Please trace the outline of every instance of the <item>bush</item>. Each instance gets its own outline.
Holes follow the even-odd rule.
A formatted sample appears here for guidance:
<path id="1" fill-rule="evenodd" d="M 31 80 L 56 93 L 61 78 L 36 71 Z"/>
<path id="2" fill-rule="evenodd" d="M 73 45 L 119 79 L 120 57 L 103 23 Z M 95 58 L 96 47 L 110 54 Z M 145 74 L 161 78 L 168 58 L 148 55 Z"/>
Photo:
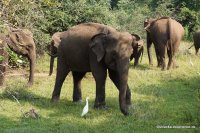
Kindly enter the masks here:
<path id="1" fill-rule="evenodd" d="M 51 35 L 56 32 L 61 31 L 65 31 L 70 27 L 78 24 L 84 22 L 95 22 L 107 24 L 112 26 L 117 29 L 121 31 L 127 31 L 131 33 L 135 33 L 145 37 L 145 32 L 143 28 L 143 22 L 146 18 L 153 17 L 168 16 L 172 17 L 181 22 L 187 31 L 187 38 L 190 38 L 190 33 L 197 29 L 200 29 L 200 24 L 199 20 L 200 16 L 200 4 L 195 1 L 197 0 L 190 0 L 193 2 L 189 2 L 186 0 L 147 0 L 143 1 L 139 0 L 80 0 L 16 0 L 4 0 L 0 2 L 0 31 L 4 33 L 4 30 L 1 26 L 6 24 L 12 26 L 22 28 L 26 28 L 32 31 L 34 35 L 37 50 L 37 54 L 40 55 L 44 54 L 46 50 L 46 47 L 50 42 Z"/>

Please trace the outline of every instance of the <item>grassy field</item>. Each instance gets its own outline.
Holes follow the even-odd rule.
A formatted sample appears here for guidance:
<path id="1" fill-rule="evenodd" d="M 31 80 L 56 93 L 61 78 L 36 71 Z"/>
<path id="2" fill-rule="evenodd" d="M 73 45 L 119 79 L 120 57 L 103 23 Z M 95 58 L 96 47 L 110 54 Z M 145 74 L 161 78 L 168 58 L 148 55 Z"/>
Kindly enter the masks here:
<path id="1" fill-rule="evenodd" d="M 110 109 L 106 110 L 99 110 L 93 109 L 95 94 L 95 83 L 90 73 L 87 74 L 82 83 L 83 103 L 72 103 L 72 78 L 71 73 L 66 79 L 61 94 L 61 100 L 57 103 L 52 104 L 50 101 L 55 79 L 55 72 L 50 78 L 48 75 L 49 61 L 49 57 L 47 56 L 42 57 L 37 61 L 35 83 L 30 89 L 26 87 L 27 75 L 18 76 L 8 75 L 6 79 L 6 85 L 0 89 L 0 132 L 3 133 L 17 132 L 22 133 L 42 133 L 46 132 L 50 133 L 63 132 L 69 133 L 70 132 L 92 133 L 97 132 L 101 133 L 106 132 L 122 133 L 129 132 L 150 132 L 154 133 L 159 132 L 200 132 L 200 57 L 195 56 L 193 49 L 189 51 L 186 49 L 191 45 L 188 43 L 182 42 L 179 52 L 177 55 L 177 62 L 180 67 L 176 69 L 167 71 L 162 71 L 156 67 L 156 60 L 154 55 L 154 67 L 149 67 L 147 58 L 146 49 L 142 62 L 137 68 L 133 68 L 133 61 L 131 64 L 129 74 L 129 85 L 132 92 L 132 101 L 133 105 L 130 109 L 131 115 L 127 117 L 123 116 L 119 109 L 118 96 L 118 91 L 108 77 L 106 84 L 106 102 Z M 89 99 L 89 112 L 86 119 L 79 117 L 85 104 L 85 99 L 88 95 Z M 36 119 L 29 117 L 25 117 L 23 114 L 33 108 L 40 117 Z M 182 128 L 179 126 L 186 126 L 191 128 Z M 168 126 L 168 129 L 163 129 Z"/>

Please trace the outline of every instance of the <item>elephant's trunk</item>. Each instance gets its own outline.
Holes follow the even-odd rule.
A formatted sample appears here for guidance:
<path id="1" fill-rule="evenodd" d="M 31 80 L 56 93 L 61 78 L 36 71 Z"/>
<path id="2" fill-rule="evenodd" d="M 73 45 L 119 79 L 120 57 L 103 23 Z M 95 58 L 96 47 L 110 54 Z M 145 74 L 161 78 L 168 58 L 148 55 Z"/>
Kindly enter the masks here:
<path id="1" fill-rule="evenodd" d="M 194 45 L 193 43 L 188 49 L 191 49 Z"/>
<path id="2" fill-rule="evenodd" d="M 58 54 L 56 53 L 54 54 L 48 53 L 49 56 L 54 57 L 54 58 L 58 56 Z"/>
<path id="3" fill-rule="evenodd" d="M 122 60 L 118 62 L 117 65 L 119 80 L 119 98 L 120 108 L 121 112 L 125 115 L 128 115 L 128 106 L 131 102 L 130 103 L 131 99 L 131 94 L 128 88 L 128 83 L 127 85 L 128 77 L 129 63 L 129 59 L 120 59 Z"/>
<path id="4" fill-rule="evenodd" d="M 56 57 L 51 56 L 50 61 L 50 67 L 49 76 L 51 76 L 53 71 L 54 62 L 54 58 Z"/>
<path id="5" fill-rule="evenodd" d="M 34 74 L 36 59 L 36 53 L 34 49 L 29 55 L 28 59 L 29 57 L 30 67 L 30 73 L 29 77 L 28 86 L 32 86 L 33 84 L 34 78 Z"/>

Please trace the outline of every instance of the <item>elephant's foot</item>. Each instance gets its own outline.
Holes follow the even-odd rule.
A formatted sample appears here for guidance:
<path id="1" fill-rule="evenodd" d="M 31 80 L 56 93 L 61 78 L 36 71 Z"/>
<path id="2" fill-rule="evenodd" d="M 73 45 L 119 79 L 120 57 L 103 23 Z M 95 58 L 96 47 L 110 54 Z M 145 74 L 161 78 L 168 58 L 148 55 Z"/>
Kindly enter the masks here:
<path id="1" fill-rule="evenodd" d="M 109 107 L 105 105 L 95 106 L 94 104 L 94 108 L 97 109 L 104 110 L 108 110 L 109 108 Z"/>
<path id="2" fill-rule="evenodd" d="M 154 63 L 149 63 L 149 67 L 150 65 L 152 68 L 153 64 Z"/>
<path id="3" fill-rule="evenodd" d="M 173 69 L 179 68 L 179 65 L 175 64 L 173 64 Z"/>
<path id="4" fill-rule="evenodd" d="M 162 65 L 161 70 L 164 71 L 166 70 L 166 65 Z"/>
<path id="5" fill-rule="evenodd" d="M 99 102 L 95 101 L 94 108 L 97 109 L 103 109 L 107 110 L 108 109 L 108 105 L 107 107 L 105 102 Z"/>
<path id="6" fill-rule="evenodd" d="M 162 64 L 157 64 L 157 67 L 160 68 L 162 67 Z"/>
<path id="7" fill-rule="evenodd" d="M 51 102 L 58 102 L 60 98 L 59 96 L 52 96 Z"/>
<path id="8" fill-rule="evenodd" d="M 31 87 L 33 84 L 33 82 L 28 82 L 27 85 L 29 87 Z"/>
<path id="9" fill-rule="evenodd" d="M 73 96 L 73 102 L 82 102 L 82 97 L 80 92 L 80 94 L 74 93 Z"/>
<path id="10" fill-rule="evenodd" d="M 126 116 L 130 115 L 128 111 L 128 106 L 125 104 L 124 104 L 120 106 L 120 109 L 122 113 Z"/>
<path id="11" fill-rule="evenodd" d="M 73 102 L 80 103 L 82 103 L 82 99 L 73 99 Z"/>

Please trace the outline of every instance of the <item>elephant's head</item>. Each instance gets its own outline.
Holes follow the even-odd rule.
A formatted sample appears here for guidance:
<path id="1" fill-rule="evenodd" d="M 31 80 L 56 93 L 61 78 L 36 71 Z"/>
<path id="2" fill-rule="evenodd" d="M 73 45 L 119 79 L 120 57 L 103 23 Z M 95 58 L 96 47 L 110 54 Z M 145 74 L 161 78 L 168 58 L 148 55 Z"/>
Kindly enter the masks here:
<path id="1" fill-rule="evenodd" d="M 130 57 L 133 51 L 132 44 L 133 38 L 132 40 L 132 35 L 126 32 L 115 32 L 107 34 L 101 33 L 96 35 L 92 37 L 90 45 L 89 45 L 92 50 L 95 54 L 99 63 L 103 63 L 108 69 L 109 71 L 113 71 L 117 74 L 115 74 L 117 82 L 117 87 L 119 90 L 119 94 L 120 108 L 122 112 L 122 113 L 126 115 L 128 111 L 128 103 L 126 102 L 127 98 L 126 94 L 127 95 L 130 95 L 127 92 L 127 82 L 128 78 L 129 62 Z"/>
<path id="2" fill-rule="evenodd" d="M 150 32 L 151 25 L 156 21 L 156 19 L 148 18 L 150 19 L 145 19 L 144 24 L 144 29 L 148 32 Z"/>
<path id="3" fill-rule="evenodd" d="M 60 44 L 62 38 L 63 32 L 58 32 L 54 33 L 52 37 L 51 44 L 49 46 L 49 51 L 50 51 L 49 55 L 51 56 L 50 61 L 50 67 L 49 76 L 52 75 L 54 62 L 54 58 L 58 57 L 57 56 L 57 51 L 58 47 Z"/>
<path id="4" fill-rule="evenodd" d="M 116 32 L 108 34 L 100 33 L 92 37 L 92 42 L 90 43 L 90 47 L 91 47 L 93 52 L 95 53 L 97 57 L 97 61 L 99 62 L 103 60 L 108 68 L 113 70 L 117 70 L 119 64 L 123 63 L 121 62 L 119 63 L 119 61 L 125 60 L 127 61 L 124 65 L 127 63 L 133 51 L 132 44 L 133 40 L 131 34 L 130 34 L 126 32 Z"/>
<path id="5" fill-rule="evenodd" d="M 139 65 L 138 64 L 138 61 L 141 55 L 143 56 L 144 47 L 143 49 L 144 43 L 140 36 L 136 34 L 132 34 L 133 42 L 132 41 L 133 52 L 130 58 L 130 62 L 133 58 L 135 58 L 134 65 L 135 66 Z M 141 59 L 142 61 L 142 56 Z"/>
<path id="6" fill-rule="evenodd" d="M 163 16 L 163 17 L 155 19 L 156 18 L 153 18 L 145 19 L 144 24 L 144 28 L 149 34 L 151 27 L 153 27 L 154 23 L 158 21 L 159 20 L 163 19 L 167 19 L 171 18 L 167 16 Z"/>
<path id="7" fill-rule="evenodd" d="M 11 29 L 11 30 L 8 35 L 8 41 L 7 43 L 9 47 L 10 48 L 15 52 L 18 54 L 25 56 L 29 59 L 30 65 L 30 72 L 28 84 L 30 87 L 33 83 L 34 77 L 34 71 L 36 59 L 36 47 L 33 39 L 33 35 L 29 30 L 25 29 Z"/>

